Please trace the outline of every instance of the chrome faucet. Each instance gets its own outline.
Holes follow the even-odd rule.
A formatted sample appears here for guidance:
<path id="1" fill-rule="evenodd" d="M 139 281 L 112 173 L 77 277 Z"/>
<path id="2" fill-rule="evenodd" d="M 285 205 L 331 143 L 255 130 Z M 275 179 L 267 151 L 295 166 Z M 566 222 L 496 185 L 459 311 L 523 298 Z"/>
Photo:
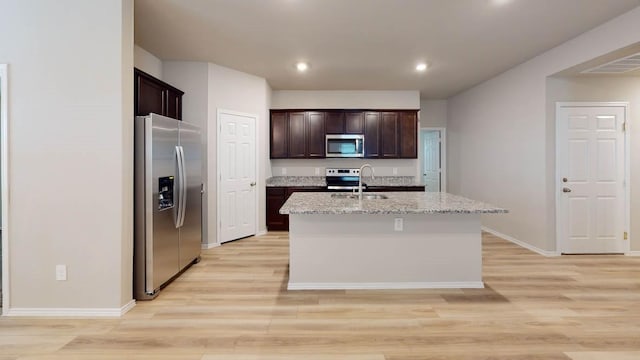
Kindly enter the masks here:
<path id="1" fill-rule="evenodd" d="M 362 198 L 362 181 L 363 169 L 367 167 L 371 169 L 371 178 L 374 179 L 374 171 L 373 167 L 369 164 L 365 164 L 360 167 L 358 175 L 359 179 L 358 190 L 358 198 L 361 202 Z"/>

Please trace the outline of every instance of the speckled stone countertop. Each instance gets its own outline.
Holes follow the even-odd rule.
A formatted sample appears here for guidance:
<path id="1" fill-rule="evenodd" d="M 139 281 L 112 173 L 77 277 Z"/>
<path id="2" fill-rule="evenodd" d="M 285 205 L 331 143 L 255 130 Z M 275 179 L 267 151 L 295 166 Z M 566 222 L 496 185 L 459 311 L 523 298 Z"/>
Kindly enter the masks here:
<path id="1" fill-rule="evenodd" d="M 312 187 L 322 187 L 326 186 L 326 181 L 324 176 L 276 176 L 266 179 L 266 187 L 303 187 L 307 186 Z M 424 186 L 424 183 L 415 177 L 411 176 L 376 176 L 373 180 L 371 177 L 365 176 L 362 182 L 369 186 Z"/>
<path id="2" fill-rule="evenodd" d="M 324 176 L 276 176 L 266 179 L 266 187 L 325 187 L 327 184 Z"/>
<path id="3" fill-rule="evenodd" d="M 314 193 L 308 192 L 299 192 L 291 195 L 280 210 L 280 214 L 453 214 L 458 213 L 462 214 L 481 213 L 505 213 L 509 211 L 492 205 L 447 193 L 431 192 L 391 192 L 379 193 L 386 195 L 389 199 L 379 199 L 367 200 L 332 198 L 329 192 Z"/>

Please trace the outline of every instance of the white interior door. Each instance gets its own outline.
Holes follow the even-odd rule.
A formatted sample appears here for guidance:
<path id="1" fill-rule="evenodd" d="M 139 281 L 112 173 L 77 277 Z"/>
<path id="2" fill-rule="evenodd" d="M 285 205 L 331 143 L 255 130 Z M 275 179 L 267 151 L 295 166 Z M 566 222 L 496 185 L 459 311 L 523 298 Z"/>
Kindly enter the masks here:
<path id="1" fill-rule="evenodd" d="M 219 210 L 219 239 L 220 243 L 256 234 L 256 164 L 255 147 L 256 138 L 255 133 L 256 117 L 248 115 L 243 115 L 222 111 L 218 111 L 218 118 L 219 144 L 218 148 L 219 170 L 219 185 L 218 198 L 220 203 Z"/>
<path id="2" fill-rule="evenodd" d="M 438 129 L 433 131 L 427 131 L 423 132 L 423 179 L 426 186 L 426 192 L 441 192 L 441 133 Z"/>
<path id="3" fill-rule="evenodd" d="M 627 250 L 624 243 L 625 219 L 625 191 L 624 187 L 625 171 L 625 142 L 624 138 L 625 106 L 612 107 L 558 107 L 558 132 L 557 147 L 558 175 L 557 190 L 559 198 L 557 216 L 559 241 L 562 253 L 619 253 Z"/>

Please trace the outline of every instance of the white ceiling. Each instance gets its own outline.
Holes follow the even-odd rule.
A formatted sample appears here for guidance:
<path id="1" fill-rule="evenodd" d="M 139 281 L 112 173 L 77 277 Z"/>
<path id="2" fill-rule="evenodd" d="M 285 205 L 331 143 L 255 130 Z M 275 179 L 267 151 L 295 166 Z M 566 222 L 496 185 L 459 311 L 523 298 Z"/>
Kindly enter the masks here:
<path id="1" fill-rule="evenodd" d="M 419 90 L 422 98 L 444 99 L 496 75 L 639 5 L 640 0 L 135 0 L 135 42 L 163 60 L 182 60 L 211 62 L 266 78 L 272 88 L 282 90 Z M 300 60 L 308 61 L 312 67 L 306 74 L 298 74 L 293 65 Z M 426 61 L 430 66 L 426 73 L 418 74 L 414 66 L 420 61 Z"/>

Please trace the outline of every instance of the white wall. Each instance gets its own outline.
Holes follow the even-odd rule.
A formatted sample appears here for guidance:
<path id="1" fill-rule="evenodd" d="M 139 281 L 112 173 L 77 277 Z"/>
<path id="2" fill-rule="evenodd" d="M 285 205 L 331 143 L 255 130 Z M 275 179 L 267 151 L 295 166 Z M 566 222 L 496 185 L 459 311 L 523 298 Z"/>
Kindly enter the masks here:
<path id="1" fill-rule="evenodd" d="M 621 101 L 628 102 L 630 106 L 630 116 L 627 120 L 629 124 L 628 131 L 630 131 L 630 185 L 632 193 L 631 199 L 631 230 L 630 228 L 632 250 L 640 250 L 640 196 L 634 196 L 634 189 L 640 189 L 640 140 L 640 93 L 640 77 L 609 77 L 600 76 L 596 77 L 547 78 L 547 118 L 555 117 L 555 103 L 561 101 Z"/>
<path id="2" fill-rule="evenodd" d="M 419 91 L 306 91 L 282 90 L 273 92 L 272 109 L 420 109 Z M 284 168 L 287 176 L 316 176 L 316 168 L 320 176 L 324 176 L 326 167 L 359 167 L 363 164 L 369 163 L 375 167 L 376 174 L 383 176 L 392 176 L 395 168 L 398 176 L 417 176 L 419 172 L 417 159 L 384 160 L 368 159 L 280 159 L 271 161 L 271 171 L 274 176 L 281 176 Z"/>
<path id="3" fill-rule="evenodd" d="M 207 130 L 210 113 L 209 98 L 209 67 L 208 63 L 200 62 L 166 61 L 162 63 L 163 73 L 163 79 L 168 83 L 185 92 L 182 101 L 182 117 L 183 121 L 199 126 L 202 132 L 202 181 L 205 186 L 205 192 L 202 199 L 203 203 L 202 211 L 203 227 L 203 242 L 207 244 L 208 234 L 208 226 L 207 222 L 208 216 L 208 197 L 216 194 L 211 194 L 206 186 L 208 183 L 208 172 L 207 161 L 209 150 L 207 142 Z M 212 153 L 215 154 L 215 149 L 212 149 Z"/>
<path id="4" fill-rule="evenodd" d="M 447 127 L 447 100 L 434 100 L 420 99 L 420 128 L 431 127 Z"/>
<path id="5" fill-rule="evenodd" d="M 133 2 L 129 0 L 66 0 L 64 6 L 48 0 L 2 1 L 0 5 L 0 63 L 9 63 L 9 184 L 10 212 L 9 227 L 11 308 L 97 308 L 118 309 L 132 299 L 132 254 L 133 82 Z M 55 281 L 55 264 L 67 264 L 68 281 Z"/>
<path id="6" fill-rule="evenodd" d="M 488 201 L 509 209 L 509 214 L 483 217 L 484 225 L 544 250 L 555 250 L 555 118 L 546 118 L 546 77 L 567 68 L 640 41 L 640 7 L 631 11 L 573 39 L 450 99 L 448 105 L 448 191 L 480 200 Z"/>
<path id="7" fill-rule="evenodd" d="M 309 91 L 287 90 L 273 91 L 271 109 L 407 109 L 416 110 L 420 109 L 419 91 Z"/>
<path id="8" fill-rule="evenodd" d="M 159 79 L 163 79 L 163 64 L 161 60 L 157 57 L 146 50 L 135 44 L 134 49 L 134 66 L 139 69 Z"/>

